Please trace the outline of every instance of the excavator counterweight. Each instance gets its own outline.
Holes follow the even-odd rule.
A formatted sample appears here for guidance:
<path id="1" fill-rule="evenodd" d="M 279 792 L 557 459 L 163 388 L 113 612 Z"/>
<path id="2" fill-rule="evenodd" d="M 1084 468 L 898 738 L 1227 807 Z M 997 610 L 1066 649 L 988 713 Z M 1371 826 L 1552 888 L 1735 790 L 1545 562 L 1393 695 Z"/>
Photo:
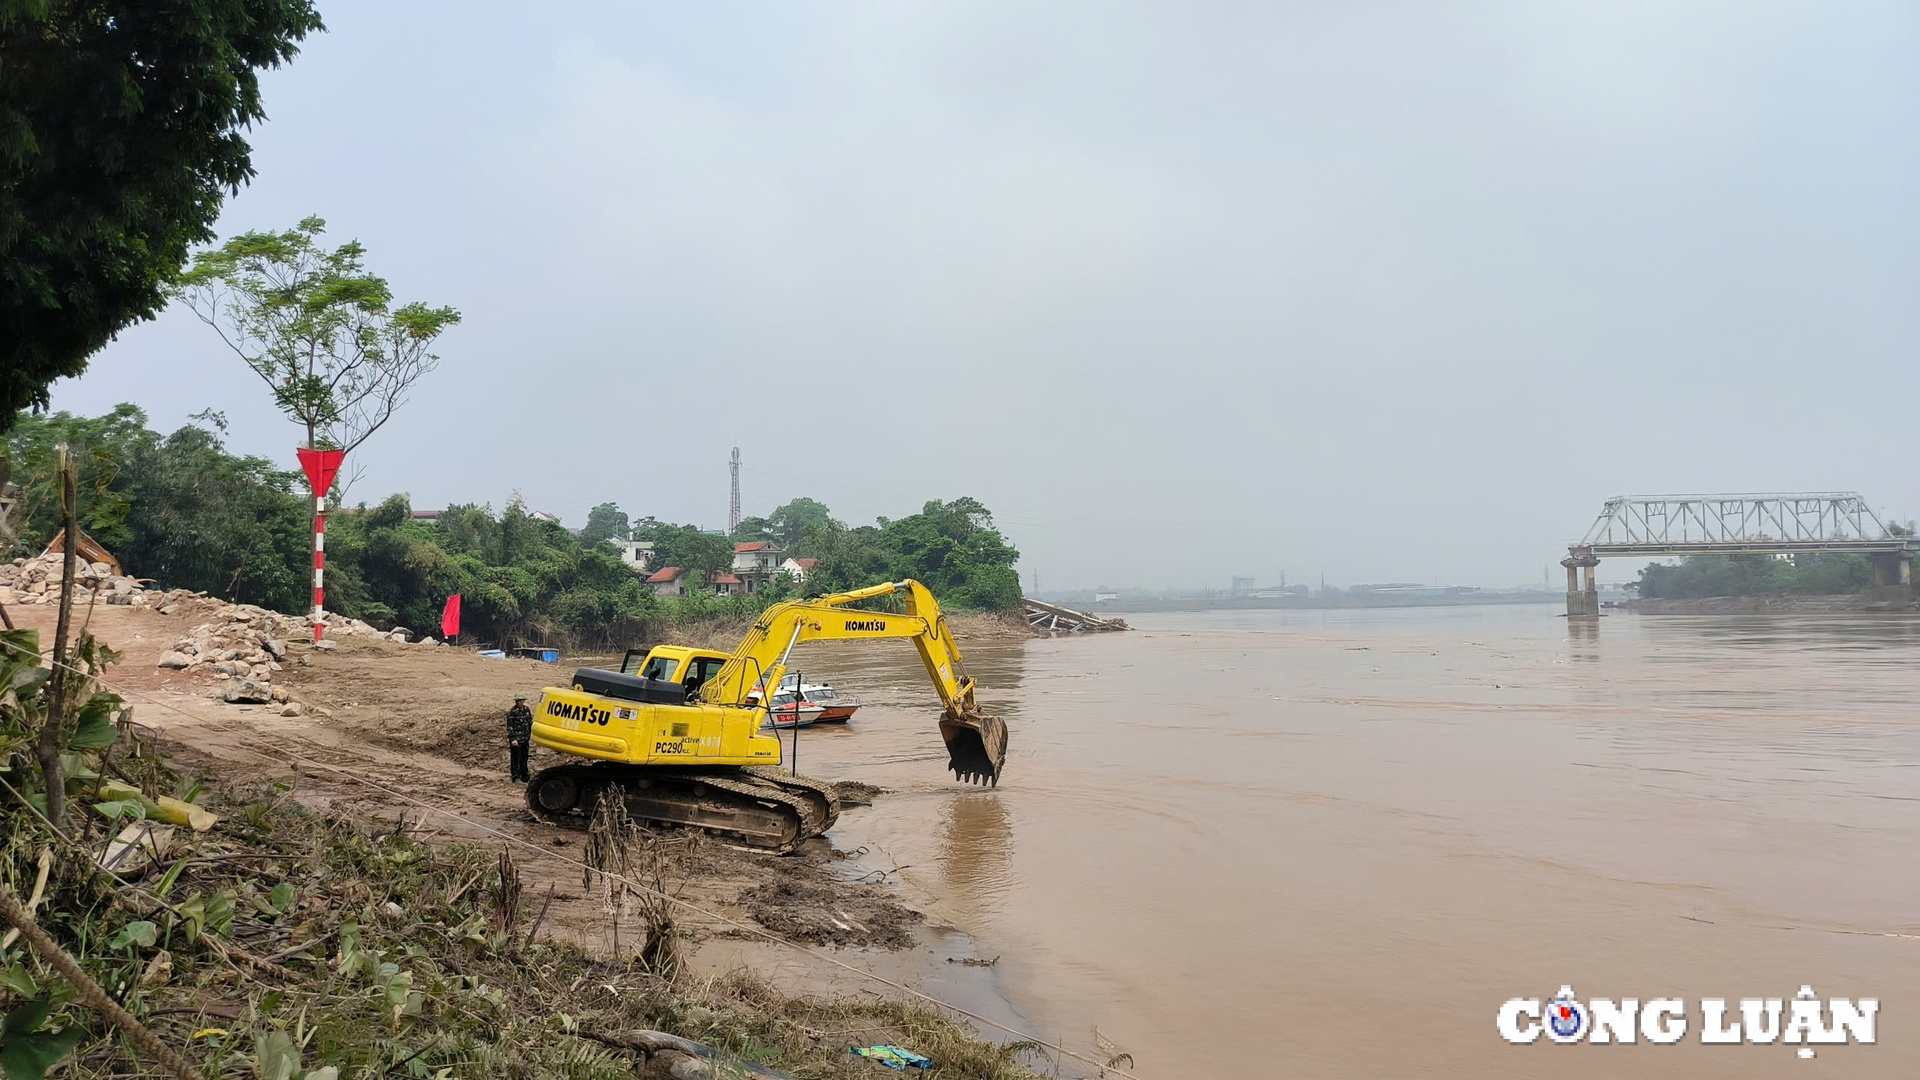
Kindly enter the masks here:
<path id="1" fill-rule="evenodd" d="M 536 709 L 532 741 L 582 760 L 543 769 L 528 783 L 528 807 L 544 821 L 582 824 L 603 792 L 619 788 L 634 818 L 722 831 L 756 845 L 785 851 L 830 827 L 840 809 L 829 784 L 775 771 L 784 749 L 777 736 L 762 733 L 771 695 L 754 694 L 755 687 L 779 686 L 792 650 L 799 642 L 904 638 L 913 640 L 945 709 L 938 725 L 957 780 L 996 786 L 1006 755 L 1007 729 L 1000 719 L 978 711 L 975 688 L 933 595 L 917 581 L 908 580 L 768 607 L 730 654 L 678 646 L 657 646 L 641 661 L 635 653 L 620 672 L 581 668 L 568 687 L 546 687 Z M 903 591 L 905 613 L 870 611 L 849 605 Z"/>

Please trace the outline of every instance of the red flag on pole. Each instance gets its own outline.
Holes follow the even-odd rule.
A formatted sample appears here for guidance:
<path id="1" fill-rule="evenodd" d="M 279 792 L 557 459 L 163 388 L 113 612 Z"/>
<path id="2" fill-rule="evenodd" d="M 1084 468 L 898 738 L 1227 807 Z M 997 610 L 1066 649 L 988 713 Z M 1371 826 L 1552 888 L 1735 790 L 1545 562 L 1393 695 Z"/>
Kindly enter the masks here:
<path id="1" fill-rule="evenodd" d="M 309 480 L 315 498 L 324 498 L 330 489 L 344 457 L 344 450 L 321 450 L 305 447 L 296 449 L 297 456 Z"/>
<path id="2" fill-rule="evenodd" d="M 453 594 L 447 600 L 443 614 L 442 625 L 443 639 L 450 641 L 458 636 L 459 629 L 461 594 Z"/>

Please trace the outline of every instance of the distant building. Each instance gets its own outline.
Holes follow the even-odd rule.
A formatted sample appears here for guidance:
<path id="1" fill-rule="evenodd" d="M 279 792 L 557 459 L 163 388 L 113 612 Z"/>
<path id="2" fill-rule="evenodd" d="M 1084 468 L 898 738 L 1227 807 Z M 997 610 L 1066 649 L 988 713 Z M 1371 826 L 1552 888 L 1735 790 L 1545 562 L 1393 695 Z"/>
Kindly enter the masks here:
<path id="1" fill-rule="evenodd" d="M 769 583 L 782 571 L 782 549 L 774 541 L 753 541 L 735 544 L 730 576 L 737 578 L 744 592 L 750 594 Z"/>
<path id="2" fill-rule="evenodd" d="M 781 564 L 780 572 L 792 580 L 796 585 L 805 583 L 808 575 L 817 564 L 818 559 L 810 557 L 788 558 Z"/>
<path id="3" fill-rule="evenodd" d="M 610 541 L 618 551 L 622 562 L 636 572 L 646 573 L 655 546 L 652 542 L 629 540 Z"/>
<path id="4" fill-rule="evenodd" d="M 1253 592 L 1255 580 L 1253 576 L 1232 576 L 1231 581 L 1230 592 L 1238 594 Z"/>
<path id="5" fill-rule="evenodd" d="M 743 579 L 730 572 L 723 571 L 710 576 L 709 583 L 716 595 L 729 596 L 744 595 L 751 591 Z"/>
<path id="6" fill-rule="evenodd" d="M 684 594 L 684 581 L 687 571 L 679 567 L 662 567 L 646 578 L 646 584 L 652 587 L 656 595 L 664 597 L 676 597 Z"/>
<path id="7" fill-rule="evenodd" d="M 532 519 L 538 521 L 554 523 L 560 523 L 560 517 L 544 511 L 532 511 L 528 516 Z"/>
<path id="8" fill-rule="evenodd" d="M 1361 584 L 1350 586 L 1347 591 L 1351 594 L 1360 594 L 1407 598 L 1433 598 L 1468 595 L 1479 592 L 1479 586 L 1444 586 L 1415 583 L 1395 582 L 1397 583 Z"/>
<path id="9" fill-rule="evenodd" d="M 432 509 L 434 510 L 411 510 L 410 515 L 412 520 L 428 524 L 435 524 L 444 515 L 444 510 Z"/>
<path id="10" fill-rule="evenodd" d="M 1094 595 L 1094 602 L 1098 603 L 1116 601 L 1119 599 L 1119 594 L 1114 592 L 1096 592 Z"/>

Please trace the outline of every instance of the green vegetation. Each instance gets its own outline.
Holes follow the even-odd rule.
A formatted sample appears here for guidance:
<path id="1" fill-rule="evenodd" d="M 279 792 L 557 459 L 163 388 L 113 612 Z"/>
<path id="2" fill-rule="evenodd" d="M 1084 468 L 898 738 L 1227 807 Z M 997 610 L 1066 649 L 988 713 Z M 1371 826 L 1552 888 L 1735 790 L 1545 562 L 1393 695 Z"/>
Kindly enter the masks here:
<path id="1" fill-rule="evenodd" d="M 387 281 L 364 270 L 364 247 L 355 240 L 328 251 L 318 243 L 326 222 L 309 216 L 294 228 L 278 234 L 249 231 L 195 257 L 193 267 L 181 277 L 175 292 L 270 387 L 277 409 L 302 429 L 305 446 L 353 451 L 389 420 L 417 381 L 437 367 L 438 357 L 428 351 L 440 334 L 461 320 L 457 310 L 414 302 L 395 307 Z"/>
<path id="2" fill-rule="evenodd" d="M 998 531 L 987 508 L 974 499 L 963 497 L 949 502 L 929 501 L 918 514 L 895 520 L 880 518 L 876 526 L 848 527 L 830 518 L 805 525 L 792 546 L 794 554 L 820 559 L 806 581 L 810 591 L 839 591 L 881 581 L 912 577 L 929 586 L 943 603 L 966 609 L 1001 610 L 1017 607 L 1021 600 L 1018 573 L 1012 568 L 1019 554 Z M 782 521 L 784 506 L 768 519 L 772 522 Z"/>
<path id="3" fill-rule="evenodd" d="M 542 931 L 541 894 L 523 886 L 513 852 L 464 843 L 428 844 L 407 830 L 305 809 L 285 785 L 226 788 L 180 773 L 128 727 L 89 725 L 85 762 L 129 779 L 111 800 L 90 799 L 73 831 L 56 835 L 31 807 L 0 791 L 0 884 L 22 901 L 38 899 L 35 922 L 144 1029 L 206 1076 L 309 1080 L 370 1077 L 563 1077 L 572 1080 L 623 1080 L 641 1074 L 628 1032 L 661 1029 L 711 1046 L 719 1075 L 748 1075 L 749 1066 L 766 1065 L 822 1079 L 873 1076 L 872 1066 L 846 1053 L 851 1037 L 910 1045 L 936 1056 L 942 1076 L 975 1080 L 1030 1080 L 1027 1045 L 995 1046 L 933 1009 L 870 997 L 815 1002 L 782 996 L 747 975 L 702 980 L 682 974 L 656 938 L 678 939 L 669 911 L 642 901 L 619 954 L 598 956 Z M 52 1066 L 57 1075 L 91 1077 L 169 1075 L 82 998 L 87 991 L 48 967 L 24 939 L 0 948 L 0 1062 L 10 1080 L 36 1080 Z M 204 831 L 178 827 L 141 845 L 116 875 L 103 872 L 93 859 L 110 836 L 165 807 L 157 796 L 177 797 L 220 818 Z M 651 880 L 671 891 L 687 875 L 684 848 L 634 832 Z M 14 740 L 0 743 L 0 777 L 15 785 L 28 769 Z M 76 798 L 87 798 L 97 780 L 79 772 L 68 781 Z M 0 733 L 17 734 L 16 711 L 0 710 Z"/>
<path id="4" fill-rule="evenodd" d="M 750 618 L 771 603 L 800 595 L 800 587 L 781 578 L 750 596 L 721 596 L 695 584 L 681 597 L 657 597 L 605 541 L 627 533 L 627 515 L 609 502 L 594 508 L 581 535 L 534 516 L 515 500 L 500 511 L 477 505 L 449 506 L 434 523 L 414 520 L 406 494 L 333 513 L 328 526 L 328 605 L 343 615 L 436 635 L 446 597 L 461 593 L 463 638 L 510 645 L 543 643 L 578 648 L 616 647 L 660 637 L 668 625 L 713 618 Z M 69 444 L 80 463 L 81 524 L 136 576 L 286 612 L 303 612 L 310 601 L 309 511 L 302 477 L 261 458 L 233 456 L 223 448 L 224 419 L 205 413 L 169 436 L 153 432 L 139 408 L 124 404 L 102 417 L 21 416 L 5 447 L 24 494 L 14 516 L 22 548 L 36 553 L 60 527 L 52 460 L 58 445 Z M 771 538 L 790 556 L 818 558 L 803 587 L 813 595 L 913 576 L 930 586 L 943 603 L 962 610 L 998 610 L 1018 606 L 1017 552 L 997 530 L 987 509 L 972 498 L 928 502 L 918 514 L 856 527 L 838 521 L 816 500 L 800 497 L 729 538 L 646 517 L 631 527 L 632 537 L 655 544 L 652 566 L 679 566 L 703 573 L 728 568 L 736 541 Z"/>
<path id="5" fill-rule="evenodd" d="M 49 382 L 82 373 L 89 357 L 125 326 L 156 314 L 192 245 L 209 240 L 224 197 L 253 176 L 249 147 L 240 132 L 265 117 L 257 72 L 292 59 L 297 43 L 323 26 L 309 0 L 190 0 L 160 6 L 140 0 L 0 0 L 0 257 L 0 435 L 24 406 L 45 406 Z"/>
<path id="6" fill-rule="evenodd" d="M 290 612 L 302 611 L 310 599 L 310 506 L 297 492 L 305 483 L 298 473 L 278 470 L 264 458 L 231 456 L 223 447 L 224 419 L 207 413 L 167 437 L 147 428 L 143 411 L 123 404 L 98 419 L 69 415 L 21 416 L 5 447 L 23 494 L 12 518 L 23 549 L 36 555 L 60 528 L 57 478 L 53 465 L 58 444 L 70 444 L 79 465 L 80 526 L 117 555 L 127 572 L 175 587 L 209 592 L 233 600 Z"/>
<path id="7" fill-rule="evenodd" d="M 1636 585 L 1641 598 L 1684 598 L 1718 596 L 1799 595 L 1827 595 L 1853 593 L 1866 589 L 1872 582 L 1871 568 L 1865 555 L 1818 553 L 1785 559 L 1768 556 L 1687 556 L 1677 564 L 1651 563 L 1640 572 Z"/>

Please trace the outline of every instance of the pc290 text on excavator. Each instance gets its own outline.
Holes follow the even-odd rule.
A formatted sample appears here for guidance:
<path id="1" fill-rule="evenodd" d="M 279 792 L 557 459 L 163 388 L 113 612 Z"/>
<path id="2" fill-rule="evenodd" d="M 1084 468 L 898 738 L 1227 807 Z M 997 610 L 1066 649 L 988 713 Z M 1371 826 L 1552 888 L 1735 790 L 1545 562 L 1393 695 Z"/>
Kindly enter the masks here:
<path id="1" fill-rule="evenodd" d="M 555 824 L 584 825 L 602 792 L 618 785 L 633 819 L 715 830 L 756 846 L 786 852 L 831 827 L 840 812 L 831 784 L 777 771 L 784 745 L 776 734 L 762 734 L 770 696 L 754 690 L 779 685 L 793 647 L 804 642 L 905 638 L 913 640 L 945 709 L 938 724 L 957 780 L 996 786 L 1007 753 L 1004 721 L 978 711 L 974 685 L 932 592 L 912 579 L 768 607 L 730 654 L 668 645 L 629 654 L 620 672 L 582 668 L 567 688 L 546 687 L 534 711 L 533 743 L 582 759 L 541 769 L 527 784 L 527 803 L 537 818 Z M 904 593 L 905 613 L 877 612 L 848 605 L 898 592 Z"/>

